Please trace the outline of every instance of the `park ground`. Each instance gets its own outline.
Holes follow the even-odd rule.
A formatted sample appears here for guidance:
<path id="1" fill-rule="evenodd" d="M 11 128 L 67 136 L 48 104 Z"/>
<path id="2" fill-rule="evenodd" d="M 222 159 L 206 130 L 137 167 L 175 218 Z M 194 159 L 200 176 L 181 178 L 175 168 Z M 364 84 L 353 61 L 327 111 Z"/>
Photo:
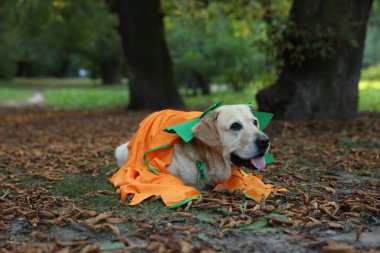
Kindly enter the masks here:
<path id="1" fill-rule="evenodd" d="M 20 102 L 20 106 L 0 107 L 0 252 L 144 252 L 148 250 L 158 252 L 373 252 L 380 251 L 380 123 L 379 82 L 368 79 L 361 83 L 360 94 L 361 98 L 359 119 L 354 122 L 302 122 L 272 121 L 267 131 L 272 139 L 272 152 L 277 159 L 264 174 L 264 181 L 279 187 L 286 187 L 290 192 L 271 194 L 266 200 L 259 203 L 246 199 L 238 193 L 225 193 L 203 192 L 203 199 L 173 210 L 167 209 L 159 199 L 152 199 L 137 206 L 130 206 L 120 200 L 112 185 L 107 180 L 117 169 L 113 154 L 114 147 L 131 137 L 140 122 L 150 111 L 128 111 L 124 110 L 127 93 L 120 92 L 120 86 L 107 88 L 93 87 L 93 83 L 85 79 L 78 88 L 78 80 L 41 79 L 37 80 L 17 79 L 0 86 L 2 100 L 9 99 Z M 202 108 L 220 98 L 230 102 L 249 102 L 253 96 L 248 91 L 236 95 L 241 100 L 222 92 L 211 97 L 194 98 L 189 96 L 185 98 L 190 108 Z M 23 104 L 36 88 L 43 93 L 45 106 L 33 107 Z"/>

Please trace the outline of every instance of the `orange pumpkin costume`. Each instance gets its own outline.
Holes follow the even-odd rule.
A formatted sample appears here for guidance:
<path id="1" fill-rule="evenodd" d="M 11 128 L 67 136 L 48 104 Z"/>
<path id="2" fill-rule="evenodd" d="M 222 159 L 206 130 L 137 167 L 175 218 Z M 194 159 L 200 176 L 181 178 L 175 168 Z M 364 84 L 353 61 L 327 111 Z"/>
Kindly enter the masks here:
<path id="1" fill-rule="evenodd" d="M 139 128 L 128 145 L 128 159 L 120 169 L 109 180 L 115 187 L 120 189 L 122 199 L 126 199 L 129 194 L 134 195 L 129 205 L 135 205 L 152 196 L 160 196 L 165 205 L 173 208 L 186 203 L 191 200 L 203 198 L 201 194 L 197 189 L 185 185 L 182 180 L 170 174 L 167 167 L 171 162 L 173 147 L 176 144 L 182 139 L 187 142 L 192 139 L 192 134 L 191 129 L 205 113 L 219 106 L 222 103 L 217 103 L 204 112 L 187 112 L 171 110 L 165 110 L 153 113 L 143 120 L 140 124 Z M 241 168 L 236 168 L 229 179 L 218 184 L 216 188 L 226 188 L 231 191 L 239 189 L 244 192 L 246 197 L 259 201 L 263 195 L 268 196 L 272 190 L 272 185 L 265 185 L 261 180 L 262 176 L 251 173 L 247 174 Z M 207 176 L 203 170 L 203 163 L 200 161 L 193 161 L 197 163 L 199 177 Z M 261 126 L 268 124 L 271 116 L 267 117 L 258 117 Z M 273 159 L 268 153 L 266 159 L 268 164 Z"/>

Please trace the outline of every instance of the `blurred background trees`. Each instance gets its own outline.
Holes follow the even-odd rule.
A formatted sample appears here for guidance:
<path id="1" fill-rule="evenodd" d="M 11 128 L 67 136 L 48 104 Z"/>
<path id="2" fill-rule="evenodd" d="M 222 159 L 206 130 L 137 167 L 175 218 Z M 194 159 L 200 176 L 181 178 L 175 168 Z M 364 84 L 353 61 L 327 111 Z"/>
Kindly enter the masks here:
<path id="1" fill-rule="evenodd" d="M 178 90 L 192 101 L 192 97 L 201 99 L 200 94 L 211 94 L 212 99 L 224 99 L 228 95 L 232 102 L 246 102 L 253 99 L 257 91 L 276 82 L 277 78 L 284 74 L 290 60 L 301 67 L 309 56 L 317 55 L 329 58 L 340 44 L 334 37 L 341 36 L 340 41 L 349 40 L 353 51 L 360 43 L 346 34 L 338 34 L 318 18 L 309 19 L 323 38 L 314 42 L 312 37 L 298 38 L 307 41 L 309 49 L 305 50 L 296 43 L 284 43 L 295 30 L 294 21 L 288 17 L 293 4 L 300 3 L 296 0 L 242 0 L 230 1 L 208 0 L 167 0 L 153 1 L 158 7 L 153 11 L 149 11 L 149 7 L 129 9 L 129 15 L 135 15 L 148 23 L 150 15 L 162 15 L 161 25 L 156 23 L 157 30 L 163 25 L 165 33 L 161 41 L 165 42 L 170 53 L 170 58 L 165 60 L 156 60 L 153 52 L 165 52 L 157 43 L 152 43 L 159 33 L 150 32 L 151 38 L 144 33 L 144 28 L 140 25 L 132 24 L 134 33 L 143 36 L 139 39 L 128 41 L 118 31 L 126 31 L 128 24 L 122 25 L 120 12 L 129 6 L 114 7 L 120 0 L 35 0 L 2 0 L 0 4 L 0 79 L 8 79 L 14 77 L 57 77 L 62 78 L 82 76 L 100 81 L 104 84 L 128 83 L 130 108 L 156 108 L 182 105 Z M 363 66 L 369 69 L 366 78 L 377 78 L 380 64 L 380 0 L 375 0 L 372 6 L 365 39 Z M 135 62 L 131 53 L 135 53 L 148 64 L 154 66 L 160 62 L 168 62 L 167 77 L 160 80 L 161 84 L 154 87 L 158 81 L 145 70 L 140 75 L 146 77 L 133 82 Z M 177 102 L 159 105 L 153 101 L 154 96 L 143 96 L 148 92 L 146 87 L 153 87 L 152 93 L 162 100 L 171 100 L 161 94 L 169 94 Z M 284 105 L 266 106 L 263 101 L 259 106 L 282 115 L 275 109 Z M 283 57 L 287 47 L 293 47 L 291 58 Z M 312 11 L 312 5 L 304 4 L 301 9 L 305 12 Z M 272 101 L 276 95 L 271 94 L 263 100 Z M 312 77 L 298 78 L 301 84 Z M 153 55 L 150 59 L 142 56 L 144 53 Z M 338 13 L 338 19 L 327 21 L 338 22 L 342 16 Z M 360 56 L 352 61 L 361 63 Z M 334 0 L 339 5 L 343 3 L 338 0 Z M 213 102 L 205 98 L 205 103 Z M 334 106 L 326 103 L 327 108 Z M 304 97 L 306 102 L 311 98 Z M 325 1 L 312 2 L 318 4 Z M 355 104 L 355 99 L 349 99 Z"/>
<path id="2" fill-rule="evenodd" d="M 0 72 L 1 77 L 10 77 L 14 75 L 26 77 L 49 76 L 65 77 L 78 75 L 78 70 L 82 68 L 88 70 L 92 77 L 100 77 L 107 83 L 119 81 L 122 58 L 120 54 L 121 44 L 116 31 L 117 18 L 110 13 L 104 1 L 99 0 L 69 1 L 51 0 L 23 1 L 3 0 L 1 10 L 1 35 L 2 41 L 0 50 L 6 54 L 3 59 L 1 65 L 11 66 Z"/>
<path id="3" fill-rule="evenodd" d="M 259 1 L 232 1 L 228 2 L 214 1 L 178 1 L 164 1 L 164 9 L 167 14 L 166 18 L 167 36 L 176 74 L 176 81 L 191 88 L 196 95 L 198 89 L 204 94 L 210 93 L 210 83 L 218 83 L 227 84 L 235 91 L 239 91 L 245 88 L 251 81 L 260 79 L 274 69 L 266 62 L 265 52 L 259 49 L 259 43 L 265 40 L 264 36 L 265 24 L 263 17 L 266 11 Z M 281 14 L 286 16 L 286 5 L 284 10 Z"/>

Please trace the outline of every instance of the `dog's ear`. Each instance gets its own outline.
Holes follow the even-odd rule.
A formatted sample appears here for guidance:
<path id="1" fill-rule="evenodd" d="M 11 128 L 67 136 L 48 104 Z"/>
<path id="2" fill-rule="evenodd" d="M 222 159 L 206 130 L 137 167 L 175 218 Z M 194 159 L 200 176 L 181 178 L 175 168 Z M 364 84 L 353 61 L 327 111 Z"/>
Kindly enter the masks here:
<path id="1" fill-rule="evenodd" d="M 207 145 L 211 147 L 218 147 L 222 144 L 220 142 L 220 138 L 216 125 L 216 120 L 218 115 L 218 111 L 212 110 L 214 111 L 209 112 L 203 117 L 202 117 L 197 125 L 192 128 L 193 134 L 195 138 L 201 141 Z"/>

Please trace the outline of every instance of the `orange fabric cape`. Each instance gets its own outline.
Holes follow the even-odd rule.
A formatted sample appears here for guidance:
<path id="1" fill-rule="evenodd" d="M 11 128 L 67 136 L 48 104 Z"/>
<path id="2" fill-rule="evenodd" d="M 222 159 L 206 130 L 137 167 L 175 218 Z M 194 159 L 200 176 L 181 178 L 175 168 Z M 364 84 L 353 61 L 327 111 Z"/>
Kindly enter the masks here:
<path id="1" fill-rule="evenodd" d="M 130 195 L 134 195 L 129 205 L 135 205 L 152 196 L 160 196 L 166 206 L 174 208 L 195 199 L 199 199 L 203 197 L 197 189 L 185 185 L 182 180 L 170 174 L 167 167 L 171 162 L 173 146 L 179 142 L 181 138 L 176 134 L 162 131 L 171 126 L 191 120 L 200 116 L 202 112 L 186 112 L 171 110 L 163 110 L 150 115 L 141 122 L 139 128 L 128 145 L 128 159 L 124 164 L 109 180 L 114 186 L 120 190 L 122 200 L 125 199 Z M 218 184 L 216 188 L 225 188 L 231 191 L 239 189 L 244 192 L 246 197 L 259 201 L 263 195 L 268 196 L 272 190 L 272 185 L 264 184 L 261 180 L 262 176 L 251 173 L 247 174 L 241 168 L 236 168 L 229 179 Z"/>

